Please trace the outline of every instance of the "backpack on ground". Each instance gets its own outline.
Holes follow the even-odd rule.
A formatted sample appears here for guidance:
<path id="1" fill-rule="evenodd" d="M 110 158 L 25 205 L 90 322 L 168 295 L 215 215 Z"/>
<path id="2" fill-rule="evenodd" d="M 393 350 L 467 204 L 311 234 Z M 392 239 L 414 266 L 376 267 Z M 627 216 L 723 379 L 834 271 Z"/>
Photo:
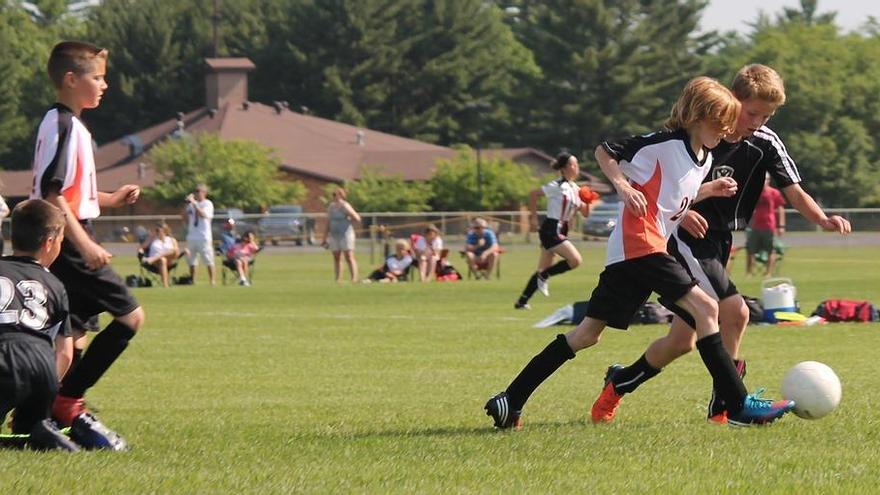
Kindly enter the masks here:
<path id="1" fill-rule="evenodd" d="M 743 295 L 743 298 L 749 310 L 749 324 L 758 324 L 764 322 L 764 309 L 761 300 Z"/>
<path id="2" fill-rule="evenodd" d="M 831 299 L 821 302 L 812 314 L 814 316 L 819 316 L 830 322 L 868 322 L 880 320 L 876 306 L 868 301 L 861 301 L 842 299 Z"/>
<path id="3" fill-rule="evenodd" d="M 657 302 L 649 301 L 642 306 L 633 318 L 632 323 L 645 324 L 667 323 L 671 323 L 674 315 L 672 312 Z"/>

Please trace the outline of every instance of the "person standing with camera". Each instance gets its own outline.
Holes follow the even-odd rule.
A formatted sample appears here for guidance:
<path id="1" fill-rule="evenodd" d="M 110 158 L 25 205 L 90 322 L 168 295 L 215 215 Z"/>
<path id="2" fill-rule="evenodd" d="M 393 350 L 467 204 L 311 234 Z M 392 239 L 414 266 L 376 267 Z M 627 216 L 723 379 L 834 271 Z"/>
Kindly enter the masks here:
<path id="1" fill-rule="evenodd" d="M 211 224 L 214 213 L 214 207 L 212 201 L 207 198 L 208 189 L 205 184 L 199 183 L 192 194 L 187 195 L 185 199 L 186 205 L 183 216 L 187 224 L 187 235 L 186 239 L 189 251 L 188 260 L 191 280 L 195 284 L 195 272 L 201 258 L 204 262 L 207 269 L 211 285 L 215 286 L 214 254 Z"/>

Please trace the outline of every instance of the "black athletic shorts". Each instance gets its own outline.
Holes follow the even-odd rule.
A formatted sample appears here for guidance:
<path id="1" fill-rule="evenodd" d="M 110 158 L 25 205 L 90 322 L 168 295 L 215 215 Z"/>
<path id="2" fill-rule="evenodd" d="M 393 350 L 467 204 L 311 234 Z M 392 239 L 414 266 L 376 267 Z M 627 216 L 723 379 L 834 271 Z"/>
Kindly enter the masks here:
<path id="1" fill-rule="evenodd" d="M 65 238 L 63 242 L 60 255 L 50 267 L 50 271 L 63 282 L 68 294 L 72 328 L 85 329 L 90 318 L 106 311 L 116 317 L 126 315 L 140 306 L 120 276 L 108 265 L 94 271 L 88 268 L 78 250 Z"/>
<path id="2" fill-rule="evenodd" d="M 599 283 L 592 293 L 586 316 L 599 320 L 605 321 L 608 326 L 621 329 L 627 329 L 634 316 L 654 291 L 666 300 L 677 301 L 691 290 L 697 283 L 687 270 L 672 257 L 666 254 L 658 253 L 623 261 L 606 266 L 599 278 Z"/>
<path id="3" fill-rule="evenodd" d="M 568 226 L 568 222 L 560 222 L 559 220 L 547 218 L 542 223 L 539 230 L 539 236 L 542 248 L 548 250 L 558 245 L 567 240 Z"/>
<path id="4" fill-rule="evenodd" d="M 15 408 L 15 417 L 13 423 L 13 433 L 29 433 L 36 423 L 49 417 L 51 406 L 57 392 L 57 377 L 54 351 L 49 341 L 44 338 L 20 332 L 0 332 L 0 421 L 5 422 L 6 413 Z"/>
<path id="5" fill-rule="evenodd" d="M 695 238 L 682 229 L 678 229 L 676 233 L 669 239 L 668 250 L 694 277 L 705 292 L 715 299 L 719 301 L 738 294 L 738 289 L 731 280 L 726 268 L 732 245 L 732 234 L 728 231 L 717 231 L 709 230 L 704 238 L 700 239 Z"/>

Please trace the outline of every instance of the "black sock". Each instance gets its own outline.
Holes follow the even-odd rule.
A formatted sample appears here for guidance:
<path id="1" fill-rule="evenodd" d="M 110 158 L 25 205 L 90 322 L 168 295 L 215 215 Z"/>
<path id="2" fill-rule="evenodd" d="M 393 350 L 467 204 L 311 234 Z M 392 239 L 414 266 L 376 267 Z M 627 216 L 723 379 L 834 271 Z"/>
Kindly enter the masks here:
<path id="1" fill-rule="evenodd" d="M 546 279 L 552 276 L 560 274 L 565 272 L 571 270 L 571 268 L 567 260 L 563 259 L 540 273 L 539 275 L 542 279 Z"/>
<path id="2" fill-rule="evenodd" d="M 660 373 L 661 370 L 653 367 L 648 363 L 644 354 L 631 365 L 618 371 L 614 374 L 612 382 L 616 393 L 621 394 L 634 392 L 639 385 Z"/>
<path id="3" fill-rule="evenodd" d="M 713 378 L 713 384 L 718 398 L 726 404 L 729 412 L 737 413 L 741 410 L 743 401 L 747 394 L 745 387 L 738 373 L 733 361 L 723 346 L 720 333 L 715 333 L 697 340 L 696 345 L 702 359 Z"/>
<path id="4" fill-rule="evenodd" d="M 537 272 L 532 274 L 524 290 L 519 299 L 518 304 L 526 304 L 532 296 L 537 289 L 537 276 L 538 278 Z"/>
<path id="5" fill-rule="evenodd" d="M 564 335 L 559 334 L 554 341 L 532 359 L 507 388 L 511 409 L 515 411 L 520 410 L 537 387 L 550 376 L 566 361 L 576 356 L 568 344 Z"/>
<path id="6" fill-rule="evenodd" d="M 72 359 L 69 367 L 67 373 L 70 373 L 74 368 L 81 360 L 84 350 L 80 348 L 74 347 L 73 352 Z"/>
<path id="7" fill-rule="evenodd" d="M 83 355 L 75 369 L 68 372 L 62 381 L 62 385 L 59 394 L 69 397 L 82 397 L 87 389 L 94 385 L 124 350 L 127 346 L 130 340 L 135 334 L 134 330 L 119 322 L 114 320 L 102 331 L 97 334 Z"/>
<path id="8" fill-rule="evenodd" d="M 709 417 L 711 417 L 721 413 L 727 410 L 727 407 L 725 402 L 713 387 L 712 396 L 710 402 L 709 413 Z M 744 378 L 746 371 L 746 364 L 745 360 L 734 359 L 733 361 L 738 375 L 740 378 Z"/>

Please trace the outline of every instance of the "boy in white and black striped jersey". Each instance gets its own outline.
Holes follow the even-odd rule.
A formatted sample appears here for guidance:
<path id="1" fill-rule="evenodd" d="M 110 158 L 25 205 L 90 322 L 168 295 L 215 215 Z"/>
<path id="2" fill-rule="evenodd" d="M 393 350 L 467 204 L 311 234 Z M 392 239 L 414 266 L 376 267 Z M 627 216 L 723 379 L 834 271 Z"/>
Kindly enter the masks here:
<path id="1" fill-rule="evenodd" d="M 669 242 L 669 250 L 694 276 L 703 290 L 718 301 L 721 333 L 725 348 L 734 360 L 738 373 L 745 376 L 745 361 L 739 357 L 739 348 L 749 317 L 747 306 L 725 269 L 732 244 L 732 231 L 744 229 L 748 225 L 764 186 L 765 174 L 769 175 L 794 207 L 807 219 L 827 231 L 834 231 L 844 234 L 851 230 L 849 222 L 837 215 L 827 216 L 811 197 L 800 186 L 801 178 L 796 166 L 778 135 L 765 125 L 785 100 L 784 85 L 781 77 L 772 68 L 758 64 L 743 66 L 733 80 L 732 91 L 743 106 L 735 131 L 711 151 L 714 160 L 706 181 L 731 176 L 737 183 L 737 193 L 730 197 L 713 197 L 696 204 L 685 216 Z M 678 312 L 668 334 L 652 343 L 638 360 L 626 368 L 613 364 L 606 374 L 606 385 L 593 407 L 592 416 L 594 421 L 611 422 L 623 394 L 633 392 L 638 386 L 659 373 L 661 369 L 694 347 L 694 321 Z M 714 390 L 708 407 L 708 420 L 718 423 L 727 423 L 727 409 Z"/>
<path id="2" fill-rule="evenodd" d="M 547 214 L 539 229 L 539 235 L 541 246 L 537 270 L 530 278 L 520 297 L 514 305 L 514 309 L 528 309 L 528 301 L 536 290 L 549 297 L 548 278 L 576 268 L 581 264 L 582 260 L 580 253 L 571 241 L 567 238 L 569 223 L 576 212 L 580 212 L 585 217 L 589 215 L 590 205 L 581 200 L 578 186 L 574 181 L 580 174 L 577 158 L 568 152 L 561 152 L 550 166 L 560 172 L 560 177 L 548 183 L 531 195 L 533 204 L 537 199 L 537 195 L 543 194 L 547 199 Z M 551 264 L 557 254 L 564 259 L 555 264 Z"/>

